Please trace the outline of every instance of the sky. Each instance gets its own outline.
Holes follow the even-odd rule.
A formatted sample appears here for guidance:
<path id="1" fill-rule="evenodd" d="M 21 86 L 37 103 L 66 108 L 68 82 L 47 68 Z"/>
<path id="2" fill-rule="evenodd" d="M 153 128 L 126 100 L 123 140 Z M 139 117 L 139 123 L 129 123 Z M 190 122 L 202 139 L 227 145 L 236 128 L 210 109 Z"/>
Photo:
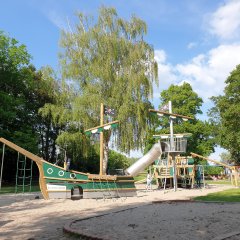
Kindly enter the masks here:
<path id="1" fill-rule="evenodd" d="M 115 7 L 120 17 L 127 19 L 134 15 L 140 18 L 146 22 L 148 30 L 145 40 L 155 48 L 155 58 L 158 63 L 159 87 L 154 86 L 154 94 L 151 100 L 155 107 L 158 109 L 160 92 L 166 89 L 172 84 L 190 83 L 194 90 L 204 101 L 202 109 L 204 113 L 202 119 L 207 119 L 206 111 L 212 106 L 209 97 L 223 94 L 226 79 L 230 73 L 240 62 L 240 0 L 134 0 L 123 0 L 119 1 L 95 0 L 90 1 L 82 0 L 10 0 L 1 2 L 0 15 L 0 29 L 26 46 L 32 57 L 32 63 L 39 69 L 44 66 L 49 65 L 57 71 L 60 69 L 58 61 L 60 34 L 61 30 L 69 30 L 69 26 L 73 27 L 77 20 L 75 15 L 77 11 L 96 17 L 100 6 Z M 212 156 L 218 159 L 219 150 Z"/>

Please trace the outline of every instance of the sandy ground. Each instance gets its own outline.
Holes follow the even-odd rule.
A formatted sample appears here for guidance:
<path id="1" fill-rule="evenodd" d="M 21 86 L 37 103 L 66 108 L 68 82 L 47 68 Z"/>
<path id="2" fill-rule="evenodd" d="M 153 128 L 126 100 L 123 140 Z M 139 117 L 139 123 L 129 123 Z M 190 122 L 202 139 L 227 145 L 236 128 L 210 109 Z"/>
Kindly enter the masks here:
<path id="1" fill-rule="evenodd" d="M 198 196 L 231 188 L 231 186 L 213 185 L 206 189 L 178 189 L 177 193 L 172 190 L 166 191 L 165 193 L 161 190 L 146 191 L 142 189 L 144 186 L 140 184 L 138 193 L 136 197 L 127 198 L 99 200 L 91 199 L 83 199 L 75 201 L 58 199 L 56 200 L 44 200 L 40 195 L 40 199 L 34 199 L 39 194 L 15 195 L 0 195 L 0 239 L 63 239 L 75 239 L 77 238 L 62 232 L 65 225 L 72 227 L 71 229 L 102 238 L 109 239 L 172 239 L 222 239 L 223 234 L 230 234 L 235 231 L 240 231 L 239 225 L 240 221 L 240 204 L 236 203 L 231 204 L 225 203 L 211 203 L 173 202 L 157 203 L 157 201 L 190 199 L 195 196 Z M 225 239 L 231 240 L 240 239 L 240 234 Z M 94 217 L 87 220 L 80 220 L 90 216 L 103 215 L 99 217 Z"/>

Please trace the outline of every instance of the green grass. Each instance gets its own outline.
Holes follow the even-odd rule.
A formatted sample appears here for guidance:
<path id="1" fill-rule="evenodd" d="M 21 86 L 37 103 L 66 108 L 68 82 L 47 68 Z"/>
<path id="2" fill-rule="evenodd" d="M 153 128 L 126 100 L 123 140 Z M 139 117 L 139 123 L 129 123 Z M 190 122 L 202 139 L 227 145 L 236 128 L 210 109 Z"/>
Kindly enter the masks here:
<path id="1" fill-rule="evenodd" d="M 134 181 L 138 181 L 141 180 L 146 179 L 146 175 L 139 175 L 135 177 L 134 176 Z"/>
<path id="2" fill-rule="evenodd" d="M 212 201 L 229 202 L 240 202 L 240 188 L 236 189 L 231 189 L 215 193 L 211 193 L 206 196 L 201 196 L 194 198 L 194 200 L 207 201 Z"/>
<path id="3" fill-rule="evenodd" d="M 15 186 L 2 186 L 1 191 L 0 189 L 0 194 L 6 194 L 15 193 Z M 39 185 L 33 185 L 31 188 L 31 192 L 39 192 L 40 190 Z M 23 193 L 23 191 L 22 187 L 18 187 L 18 189 L 17 193 Z M 25 187 L 25 191 L 24 191 L 25 193 L 29 192 L 29 187 Z"/>
<path id="4" fill-rule="evenodd" d="M 229 180 L 219 180 L 215 181 L 211 180 L 205 180 L 205 183 L 210 184 L 216 184 L 214 185 L 219 184 L 228 185 L 232 185 L 231 181 Z M 240 185 L 240 181 L 238 181 L 239 187 Z"/>
<path id="5" fill-rule="evenodd" d="M 141 173 L 134 177 L 134 180 L 135 182 L 141 180 L 146 179 L 147 175 L 147 171 L 146 170 L 142 172 Z"/>
<path id="6" fill-rule="evenodd" d="M 231 181 L 229 180 L 219 180 L 215 181 L 211 180 L 205 180 L 205 183 L 210 184 L 220 184 L 227 185 L 231 185 Z"/>

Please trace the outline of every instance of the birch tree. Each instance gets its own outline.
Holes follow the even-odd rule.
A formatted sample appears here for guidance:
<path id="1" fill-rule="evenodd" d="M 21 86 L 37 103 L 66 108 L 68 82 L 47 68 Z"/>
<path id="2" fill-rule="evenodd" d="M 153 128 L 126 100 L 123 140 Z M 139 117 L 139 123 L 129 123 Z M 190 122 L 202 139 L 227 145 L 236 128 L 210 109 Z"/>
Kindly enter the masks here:
<path id="1" fill-rule="evenodd" d="M 115 119 L 120 120 L 120 126 L 116 132 L 115 139 L 117 148 L 127 153 L 132 149 L 137 149 L 142 147 L 148 123 L 148 108 L 151 106 L 149 100 L 152 96 L 153 91 L 152 84 L 157 81 L 157 65 L 154 59 L 154 48 L 143 39 L 147 32 L 147 27 L 145 22 L 133 15 L 128 21 L 119 17 L 115 9 L 103 7 L 99 9 L 98 19 L 79 13 L 77 14 L 78 20 L 75 26 L 69 26 L 69 30 L 62 32 L 61 39 L 62 52 L 60 57 L 61 61 L 63 77 L 74 82 L 77 95 L 72 105 L 72 121 L 80 121 L 85 129 L 99 125 L 100 102 L 116 110 L 116 114 Z M 103 171 L 106 172 L 110 137 L 110 132 L 105 133 Z"/>

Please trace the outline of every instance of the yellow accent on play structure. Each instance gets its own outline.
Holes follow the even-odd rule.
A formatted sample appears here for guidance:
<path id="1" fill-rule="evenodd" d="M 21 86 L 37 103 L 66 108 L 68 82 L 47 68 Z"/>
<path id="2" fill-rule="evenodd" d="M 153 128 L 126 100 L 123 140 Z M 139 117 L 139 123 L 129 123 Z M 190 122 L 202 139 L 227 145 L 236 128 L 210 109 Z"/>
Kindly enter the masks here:
<path id="1" fill-rule="evenodd" d="M 230 169 L 232 174 L 233 178 L 231 178 L 232 185 L 236 185 L 234 186 L 238 187 L 238 182 L 239 176 L 238 176 L 239 174 L 237 170 L 237 166 L 231 166 L 221 162 L 208 158 L 198 154 L 194 153 L 191 152 L 192 157 L 196 157 L 201 158 L 208 161 L 212 162 L 221 166 L 223 166 Z"/>

